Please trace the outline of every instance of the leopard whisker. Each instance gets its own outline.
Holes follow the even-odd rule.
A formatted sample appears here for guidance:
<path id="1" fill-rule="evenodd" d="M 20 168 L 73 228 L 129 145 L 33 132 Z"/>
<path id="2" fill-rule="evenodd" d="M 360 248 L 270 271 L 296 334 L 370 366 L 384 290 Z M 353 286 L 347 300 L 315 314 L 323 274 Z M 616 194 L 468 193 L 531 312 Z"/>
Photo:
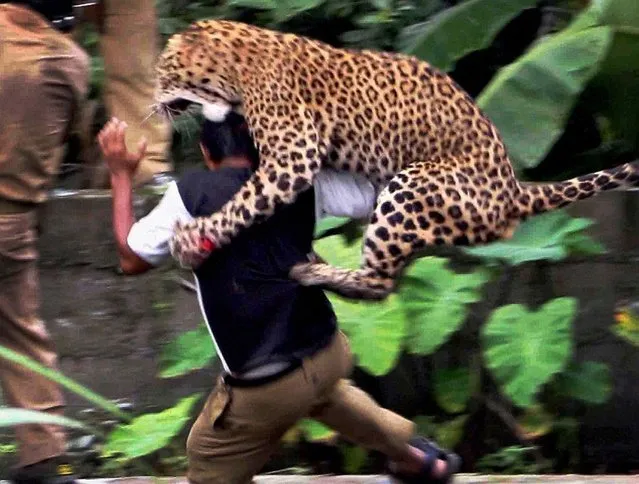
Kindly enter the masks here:
<path id="1" fill-rule="evenodd" d="M 144 117 L 140 123 L 140 127 L 141 126 L 145 123 L 154 115 L 159 113 L 160 109 L 159 105 L 158 104 L 154 104 L 152 105 L 151 106 L 151 110 L 149 114 L 145 117 Z"/>

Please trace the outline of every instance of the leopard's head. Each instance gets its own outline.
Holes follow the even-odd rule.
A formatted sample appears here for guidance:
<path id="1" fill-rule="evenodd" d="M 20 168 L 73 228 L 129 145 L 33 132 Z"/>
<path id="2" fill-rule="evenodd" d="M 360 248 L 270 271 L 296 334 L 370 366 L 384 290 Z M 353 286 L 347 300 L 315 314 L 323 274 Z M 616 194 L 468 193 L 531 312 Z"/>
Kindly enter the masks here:
<path id="1" fill-rule="evenodd" d="M 234 80 L 233 58 L 221 39 L 213 21 L 205 21 L 193 24 L 185 31 L 172 36 L 160 56 L 156 67 L 157 73 L 156 110 L 163 114 L 175 117 L 189 110 L 194 105 L 201 105 L 207 118 L 213 120 L 223 120 L 229 111 L 238 107 L 241 102 Z"/>

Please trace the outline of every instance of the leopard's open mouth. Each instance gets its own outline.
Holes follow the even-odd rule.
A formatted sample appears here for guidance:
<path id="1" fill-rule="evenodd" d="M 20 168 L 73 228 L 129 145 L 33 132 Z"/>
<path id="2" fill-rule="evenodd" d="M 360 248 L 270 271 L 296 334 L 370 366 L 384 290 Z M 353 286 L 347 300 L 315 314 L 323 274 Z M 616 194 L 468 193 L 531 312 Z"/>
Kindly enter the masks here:
<path id="1" fill-rule="evenodd" d="M 174 116 L 181 114 L 189 110 L 193 106 L 197 106 L 197 104 L 189 100 L 182 98 L 177 98 L 173 100 L 162 104 L 163 110 L 168 113 Z"/>

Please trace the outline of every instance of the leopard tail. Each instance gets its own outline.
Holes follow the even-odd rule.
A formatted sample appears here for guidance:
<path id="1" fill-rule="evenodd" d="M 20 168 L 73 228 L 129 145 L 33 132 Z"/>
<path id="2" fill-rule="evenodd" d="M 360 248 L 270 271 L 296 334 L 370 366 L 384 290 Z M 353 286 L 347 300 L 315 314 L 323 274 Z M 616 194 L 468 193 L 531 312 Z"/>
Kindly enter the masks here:
<path id="1" fill-rule="evenodd" d="M 520 192 L 515 201 L 515 218 L 524 219 L 531 215 L 536 215 L 563 207 L 577 201 L 589 198 L 601 192 L 616 190 L 625 190 L 635 187 L 639 187 L 639 161 L 635 161 L 604 170 L 584 175 L 563 181 L 551 183 L 520 183 Z"/>

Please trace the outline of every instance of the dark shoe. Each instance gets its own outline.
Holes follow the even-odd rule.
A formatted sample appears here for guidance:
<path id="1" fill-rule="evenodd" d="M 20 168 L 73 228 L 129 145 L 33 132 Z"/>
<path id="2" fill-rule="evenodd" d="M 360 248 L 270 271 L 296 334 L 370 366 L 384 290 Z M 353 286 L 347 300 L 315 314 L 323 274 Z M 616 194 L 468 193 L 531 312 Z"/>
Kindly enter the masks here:
<path id="1" fill-rule="evenodd" d="M 395 478 L 406 484 L 446 484 L 450 483 L 454 474 L 458 472 L 461 466 L 461 458 L 456 454 L 441 449 L 433 442 L 423 437 L 414 437 L 408 444 L 424 452 L 425 458 L 421 471 L 417 474 L 389 473 Z M 439 459 L 446 462 L 446 470 L 444 474 L 438 478 L 433 477 L 434 467 L 435 462 Z"/>
<path id="2" fill-rule="evenodd" d="M 77 483 L 72 466 L 62 458 L 58 457 L 45 460 L 32 465 L 27 466 L 16 469 L 9 478 L 9 482 L 13 484 L 75 484 Z"/>

